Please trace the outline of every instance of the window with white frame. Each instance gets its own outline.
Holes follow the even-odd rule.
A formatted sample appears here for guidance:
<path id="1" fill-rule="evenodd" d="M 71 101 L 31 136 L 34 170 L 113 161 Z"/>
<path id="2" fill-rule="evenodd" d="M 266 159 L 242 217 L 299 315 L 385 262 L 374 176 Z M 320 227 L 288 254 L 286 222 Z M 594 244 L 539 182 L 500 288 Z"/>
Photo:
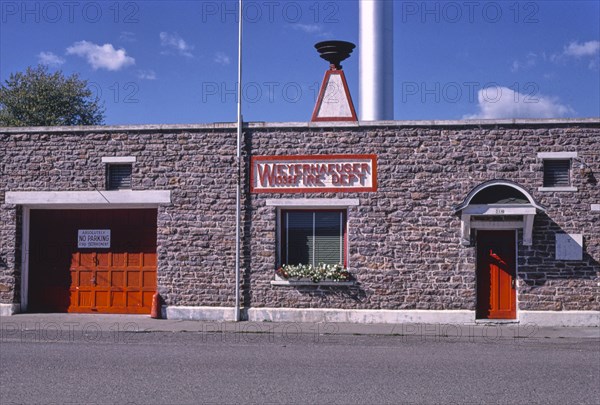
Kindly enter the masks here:
<path id="1" fill-rule="evenodd" d="M 541 158 L 543 162 L 543 185 L 538 189 L 541 191 L 577 191 L 577 188 L 572 186 L 571 172 L 572 160 L 577 158 L 577 152 L 543 152 L 538 154 L 538 158 Z"/>
<path id="2" fill-rule="evenodd" d="M 346 266 L 347 237 L 346 232 L 346 210 L 335 209 L 327 210 L 288 209 L 281 211 L 281 223 L 280 252 L 281 264 L 296 265 L 300 264 L 317 266 L 321 263 L 326 264 L 341 264 Z"/>
<path id="3" fill-rule="evenodd" d="M 102 162 L 106 164 L 106 169 L 105 184 L 106 190 L 123 190 L 132 189 L 132 175 L 133 169 L 132 164 L 136 161 L 135 157 L 126 156 L 128 157 L 103 157 Z"/>
<path id="4" fill-rule="evenodd" d="M 132 164 L 107 164 L 106 186 L 106 190 L 110 190 L 131 189 L 132 187 L 131 179 L 132 175 Z"/>

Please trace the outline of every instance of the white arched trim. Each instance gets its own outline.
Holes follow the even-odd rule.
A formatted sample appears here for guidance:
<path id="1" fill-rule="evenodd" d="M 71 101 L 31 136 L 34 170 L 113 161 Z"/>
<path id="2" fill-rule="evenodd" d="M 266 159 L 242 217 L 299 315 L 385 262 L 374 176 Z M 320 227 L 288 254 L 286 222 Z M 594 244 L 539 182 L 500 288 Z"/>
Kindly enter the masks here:
<path id="1" fill-rule="evenodd" d="M 480 192 L 485 189 L 494 186 L 505 186 L 510 187 L 518 191 L 525 196 L 528 200 L 530 205 L 535 208 L 545 213 L 545 208 L 536 202 L 529 192 L 517 183 L 507 180 L 491 180 L 480 184 L 471 190 L 467 195 L 463 202 L 454 208 L 455 212 L 461 211 L 462 210 L 469 205 L 471 200 Z M 492 205 L 500 205 L 498 204 L 489 204 Z"/>
<path id="2" fill-rule="evenodd" d="M 517 183 L 507 180 L 492 180 L 483 183 L 477 186 L 470 191 L 462 203 L 454 207 L 454 211 L 461 214 L 461 243 L 466 246 L 470 246 L 470 241 L 471 229 L 523 229 L 523 244 L 529 247 L 532 243 L 532 232 L 534 217 L 538 210 L 545 213 L 545 208 L 535 201 L 529 192 Z M 485 189 L 494 186 L 505 186 L 513 188 L 527 198 L 528 203 L 524 204 L 470 204 L 473 198 L 480 192 Z M 472 215 L 483 216 L 523 216 L 523 221 L 501 221 L 497 222 L 471 221 Z"/>

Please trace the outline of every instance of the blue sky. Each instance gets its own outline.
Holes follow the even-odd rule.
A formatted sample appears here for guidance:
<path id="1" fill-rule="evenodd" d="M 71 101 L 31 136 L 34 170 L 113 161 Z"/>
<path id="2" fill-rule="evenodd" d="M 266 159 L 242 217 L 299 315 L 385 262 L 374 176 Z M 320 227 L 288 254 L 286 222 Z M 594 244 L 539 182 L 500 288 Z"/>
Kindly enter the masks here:
<path id="1" fill-rule="evenodd" d="M 395 1 L 394 6 L 395 120 L 431 119 L 559 117 L 600 117 L 600 1 Z M 230 122 L 236 119 L 237 44 L 236 1 L 118 1 L 26 2 L 1 0 L 0 5 L 0 80 L 4 81 L 11 73 L 42 62 L 67 74 L 77 72 L 105 102 L 107 124 L 160 124 Z M 358 43 L 358 2 L 353 0 L 337 1 L 245 1 L 243 111 L 245 121 L 309 121 L 318 89 L 327 65 L 312 46 L 321 40 L 338 39 Z M 351 58 L 343 63 L 352 96 L 358 110 L 358 46 Z"/>

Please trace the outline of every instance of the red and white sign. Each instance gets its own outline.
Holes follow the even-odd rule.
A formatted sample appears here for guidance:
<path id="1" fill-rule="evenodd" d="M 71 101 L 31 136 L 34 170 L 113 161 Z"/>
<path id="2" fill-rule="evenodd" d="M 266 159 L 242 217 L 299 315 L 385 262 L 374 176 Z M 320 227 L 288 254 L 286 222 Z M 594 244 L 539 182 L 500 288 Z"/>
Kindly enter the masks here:
<path id="1" fill-rule="evenodd" d="M 302 156 L 255 156 L 251 158 L 251 192 L 256 193 L 278 192 L 287 193 L 312 192 L 371 192 L 377 190 L 376 169 L 376 155 L 306 155 Z"/>

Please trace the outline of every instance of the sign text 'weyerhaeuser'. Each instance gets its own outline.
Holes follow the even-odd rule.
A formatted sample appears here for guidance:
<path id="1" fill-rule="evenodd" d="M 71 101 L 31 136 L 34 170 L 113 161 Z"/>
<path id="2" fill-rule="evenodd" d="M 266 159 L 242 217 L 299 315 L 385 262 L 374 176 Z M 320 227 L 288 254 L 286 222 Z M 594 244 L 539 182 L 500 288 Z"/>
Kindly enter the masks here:
<path id="1" fill-rule="evenodd" d="M 251 182 L 252 192 L 258 193 L 263 192 L 292 192 L 355 191 L 359 192 L 376 191 L 376 155 L 311 155 L 309 156 L 257 156 L 252 158 L 252 165 Z"/>

